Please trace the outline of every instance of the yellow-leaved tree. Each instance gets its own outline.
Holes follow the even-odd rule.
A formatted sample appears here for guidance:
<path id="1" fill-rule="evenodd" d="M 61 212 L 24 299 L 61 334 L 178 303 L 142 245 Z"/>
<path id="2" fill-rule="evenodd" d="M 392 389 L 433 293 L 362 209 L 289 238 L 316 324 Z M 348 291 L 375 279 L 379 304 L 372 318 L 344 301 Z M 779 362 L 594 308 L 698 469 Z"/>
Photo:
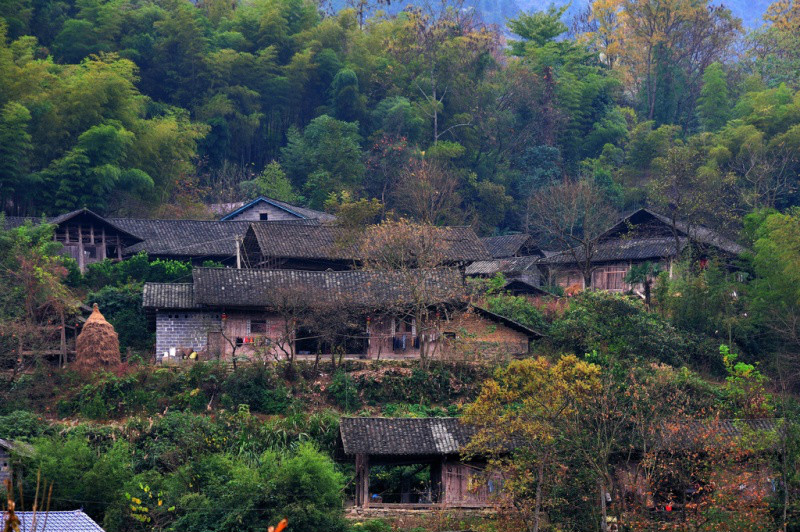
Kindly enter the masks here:
<path id="1" fill-rule="evenodd" d="M 511 362 L 507 367 L 498 369 L 493 379 L 486 380 L 478 398 L 465 410 L 464 421 L 476 427 L 477 432 L 465 449 L 465 455 L 489 458 L 490 470 L 501 473 L 504 480 L 502 491 L 531 532 L 538 532 L 541 526 L 543 511 L 547 504 L 543 495 L 548 484 L 555 480 L 559 459 L 559 439 L 562 434 L 572 432 L 567 426 L 578 418 L 574 415 L 591 402 L 601 389 L 600 367 L 568 354 L 554 362 L 542 357 Z"/>

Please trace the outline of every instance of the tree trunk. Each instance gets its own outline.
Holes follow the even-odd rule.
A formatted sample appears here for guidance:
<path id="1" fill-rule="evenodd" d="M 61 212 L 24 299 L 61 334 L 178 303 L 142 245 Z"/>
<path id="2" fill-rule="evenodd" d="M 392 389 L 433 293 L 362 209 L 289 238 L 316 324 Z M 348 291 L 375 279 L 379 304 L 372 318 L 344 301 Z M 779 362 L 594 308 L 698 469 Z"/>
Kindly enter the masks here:
<path id="1" fill-rule="evenodd" d="M 542 501 L 542 487 L 544 475 L 545 457 L 539 463 L 537 475 L 537 483 L 535 500 L 533 532 L 539 532 L 540 526 L 540 517 Z"/>
<path id="2" fill-rule="evenodd" d="M 601 532 L 607 532 L 607 510 L 605 493 L 605 489 L 602 481 L 598 481 L 599 494 L 600 498 L 601 520 Z"/>

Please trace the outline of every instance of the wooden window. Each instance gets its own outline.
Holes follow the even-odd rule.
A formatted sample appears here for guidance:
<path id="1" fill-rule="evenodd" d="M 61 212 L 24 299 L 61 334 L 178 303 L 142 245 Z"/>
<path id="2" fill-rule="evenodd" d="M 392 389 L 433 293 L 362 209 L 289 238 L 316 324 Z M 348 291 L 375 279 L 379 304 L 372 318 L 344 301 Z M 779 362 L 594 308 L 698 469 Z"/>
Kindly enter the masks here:
<path id="1" fill-rule="evenodd" d="M 263 212 L 259 213 L 259 220 L 264 221 L 270 220 L 269 219 L 269 213 L 267 212 Z"/>
<path id="2" fill-rule="evenodd" d="M 250 334 L 262 334 L 267 333 L 267 324 L 266 320 L 250 320 Z"/>
<path id="3" fill-rule="evenodd" d="M 557 284 L 563 288 L 568 288 L 576 285 L 582 287 L 583 287 L 584 283 L 583 277 L 580 272 L 572 271 L 569 271 L 558 274 L 557 279 Z"/>
<path id="4" fill-rule="evenodd" d="M 596 270 L 593 274 L 593 284 L 596 289 L 618 292 L 623 291 L 627 289 L 624 279 L 627 273 L 627 268 L 623 266 L 610 266 Z"/>

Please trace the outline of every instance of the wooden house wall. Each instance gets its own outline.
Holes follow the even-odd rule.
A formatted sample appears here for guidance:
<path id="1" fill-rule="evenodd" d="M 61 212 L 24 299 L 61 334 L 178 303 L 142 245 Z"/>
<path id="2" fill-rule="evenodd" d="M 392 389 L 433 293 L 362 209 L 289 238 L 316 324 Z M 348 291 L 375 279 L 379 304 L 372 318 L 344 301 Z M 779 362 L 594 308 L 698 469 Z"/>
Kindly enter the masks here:
<path id="1" fill-rule="evenodd" d="M 105 229 L 105 226 L 84 222 L 79 220 L 70 221 L 56 227 L 54 235 L 54 240 L 61 243 L 64 247 L 64 253 L 77 261 L 80 270 L 84 272 L 88 264 L 100 262 L 108 258 L 121 261 L 125 243 L 117 232 Z"/>
<path id="2" fill-rule="evenodd" d="M 279 313 L 264 311 L 230 311 L 223 313 L 212 309 L 205 311 L 158 311 L 156 318 L 156 353 L 161 354 L 170 349 L 201 351 L 214 358 L 218 355 L 227 360 L 233 355 L 235 343 L 237 356 L 266 356 L 285 359 L 289 350 L 284 319 Z M 441 334 L 431 335 L 428 353 L 435 357 L 445 357 L 460 353 L 465 343 L 468 350 L 483 356 L 528 354 L 529 348 L 529 336 L 503 324 L 482 318 L 474 313 L 469 312 L 456 315 L 452 320 L 441 325 Z M 367 338 L 365 351 L 344 354 L 372 359 L 419 359 L 420 352 L 416 323 L 378 314 L 363 318 L 364 334 Z M 253 331 L 253 321 L 259 322 L 263 330 Z M 295 355 L 303 356 L 299 349 L 295 349 Z M 309 323 L 312 334 L 314 325 Z"/>
<path id="3" fill-rule="evenodd" d="M 642 284 L 632 285 L 624 282 L 625 277 L 632 266 L 649 262 L 655 262 L 660 263 L 662 270 L 672 271 L 669 261 L 648 260 L 650 261 L 633 261 L 610 263 L 597 266 L 592 273 L 592 288 L 612 292 L 621 293 L 633 290 L 640 292 L 644 290 Z M 579 268 L 552 266 L 550 273 L 551 282 L 567 290 L 576 287 L 581 290 L 586 288 L 582 272 Z"/>
<path id="4" fill-rule="evenodd" d="M 491 496 L 496 495 L 500 485 L 500 478 L 496 475 L 486 475 L 483 468 L 471 463 L 449 462 L 442 465 L 442 497 L 440 502 L 446 506 L 485 506 L 491 504 Z"/>

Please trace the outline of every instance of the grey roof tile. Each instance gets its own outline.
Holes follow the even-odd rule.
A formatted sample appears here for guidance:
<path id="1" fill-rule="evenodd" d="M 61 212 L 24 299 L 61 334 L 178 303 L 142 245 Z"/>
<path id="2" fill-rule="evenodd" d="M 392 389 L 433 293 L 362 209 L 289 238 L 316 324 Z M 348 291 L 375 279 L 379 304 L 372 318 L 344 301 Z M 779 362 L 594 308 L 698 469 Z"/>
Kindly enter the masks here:
<path id="1" fill-rule="evenodd" d="M 402 272 L 353 270 L 341 271 L 313 271 L 217 268 L 195 268 L 193 272 L 194 288 L 194 302 L 198 305 L 236 307 L 275 307 L 290 297 L 297 301 L 303 301 L 310 306 L 331 303 L 345 303 L 350 305 L 383 308 L 390 302 L 394 304 L 410 301 L 416 296 L 415 291 L 424 286 L 425 300 L 432 304 L 458 301 L 465 295 L 465 285 L 458 269 L 412 270 Z"/>
<path id="2" fill-rule="evenodd" d="M 147 308 L 162 309 L 180 309 L 185 310 L 199 308 L 201 306 L 194 303 L 193 283 L 145 283 L 143 290 L 143 307 Z"/>
<path id="3" fill-rule="evenodd" d="M 522 251 L 526 246 L 530 246 L 532 242 L 531 236 L 526 234 L 514 234 L 512 235 L 507 235 L 487 237 L 482 238 L 481 240 L 489 253 L 493 258 L 502 258 L 513 257 Z"/>
<path id="4" fill-rule="evenodd" d="M 388 418 L 344 417 L 340 423 L 340 433 L 344 454 L 353 455 L 362 453 L 377 456 L 451 455 L 458 454 L 476 433 L 476 429 L 471 426 L 463 424 L 458 418 Z"/>
<path id="5" fill-rule="evenodd" d="M 601 243 L 596 247 L 591 262 L 605 262 L 635 260 L 654 260 L 669 257 L 674 257 L 676 253 L 676 240 L 671 237 L 641 238 L 635 237 L 631 238 L 620 238 Z M 566 264 L 576 262 L 572 252 L 564 251 L 539 260 L 540 264 Z M 678 244 L 681 251 L 685 248 L 688 242 L 687 238 L 679 238 Z M 579 261 L 583 258 L 582 250 L 576 250 Z"/>
<path id="6" fill-rule="evenodd" d="M 320 259 L 342 261 L 358 261 L 360 257 L 359 244 L 354 239 L 352 232 L 343 227 L 331 225 L 312 225 L 299 227 L 295 225 L 277 222 L 273 223 L 253 223 L 252 231 L 258 244 L 262 257 L 282 259 Z M 484 245 L 470 227 L 451 226 L 442 228 L 444 242 L 442 252 L 447 262 L 467 262 L 489 258 L 489 254 Z"/>

